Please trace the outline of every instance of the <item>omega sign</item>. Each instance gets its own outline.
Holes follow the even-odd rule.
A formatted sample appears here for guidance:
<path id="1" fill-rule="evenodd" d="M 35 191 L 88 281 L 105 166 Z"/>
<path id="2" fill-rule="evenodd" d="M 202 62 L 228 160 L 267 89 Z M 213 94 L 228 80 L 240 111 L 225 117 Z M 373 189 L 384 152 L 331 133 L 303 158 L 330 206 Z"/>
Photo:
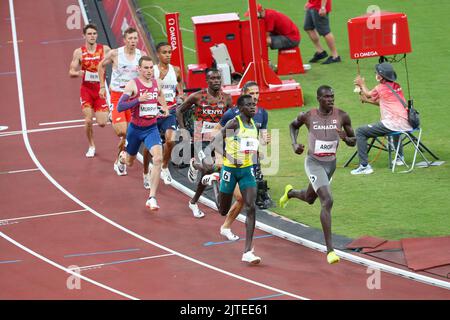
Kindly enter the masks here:
<path id="1" fill-rule="evenodd" d="M 174 18 L 170 18 L 168 19 L 169 31 L 169 37 L 172 50 L 176 50 L 177 48 L 177 42 L 176 27 L 176 21 Z"/>
<path id="2" fill-rule="evenodd" d="M 376 51 L 371 51 L 367 52 L 363 52 L 357 53 L 354 54 L 354 58 L 362 58 L 369 57 L 378 56 L 378 52 Z"/>

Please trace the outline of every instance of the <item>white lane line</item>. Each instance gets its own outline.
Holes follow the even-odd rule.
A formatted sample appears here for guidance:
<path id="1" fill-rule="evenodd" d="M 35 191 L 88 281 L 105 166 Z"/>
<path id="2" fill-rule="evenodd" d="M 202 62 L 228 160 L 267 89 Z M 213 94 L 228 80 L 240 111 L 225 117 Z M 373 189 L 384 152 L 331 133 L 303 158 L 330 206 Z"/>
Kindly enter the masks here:
<path id="1" fill-rule="evenodd" d="M 39 123 L 39 126 L 44 126 L 49 125 L 60 124 L 73 123 L 80 122 L 84 122 L 84 119 L 78 119 L 76 120 L 71 120 L 61 121 L 51 122 Z M 93 119 L 94 120 L 96 120 L 95 116 Z"/>
<path id="2" fill-rule="evenodd" d="M 17 82 L 19 103 L 21 114 L 21 123 L 24 130 L 23 136 L 28 149 L 30 146 L 26 133 L 26 125 L 24 103 L 22 83 L 20 61 L 17 40 L 17 34 L 15 20 L 14 7 L 13 0 L 9 0 L 9 4 L 11 21 L 12 36 L 13 40 L 14 54 L 16 73 L 17 74 L 16 78 Z M 53 266 L 83 280 L 84 280 L 128 299 L 137 300 L 137 298 L 122 292 L 98 282 L 66 268 L 28 248 L 8 236 L 2 232 L 0 232 L 1 237 L 25 251 Z"/>
<path id="3" fill-rule="evenodd" d="M 8 126 L 0 126 L 0 131 L 3 131 L 8 129 Z"/>
<path id="4" fill-rule="evenodd" d="M 88 211 L 85 209 L 80 209 L 82 210 L 77 210 L 61 212 L 56 213 L 44 214 L 29 216 L 15 218 L 11 218 L 5 219 L 0 220 L 0 224 L 4 223 L 8 223 L 8 222 L 21 220 L 34 219 L 38 218 L 54 216 L 70 214 L 85 212 Z"/>
<path id="5" fill-rule="evenodd" d="M 131 259 L 114 261 L 112 262 L 103 263 L 94 265 L 84 266 L 76 268 L 72 268 L 72 270 L 76 270 L 78 269 L 81 271 L 83 271 L 91 269 L 97 269 L 106 266 L 118 264 L 133 262 L 142 261 L 146 260 L 159 258 L 171 256 L 175 256 L 175 254 L 169 253 L 170 254 L 165 254 L 153 256 L 144 257 Z"/>
<path id="6" fill-rule="evenodd" d="M 84 124 L 80 125 L 65 126 L 49 128 L 36 129 L 26 130 L 26 133 L 33 133 L 51 131 L 67 129 L 78 128 L 84 127 Z M 0 137 L 3 137 L 15 135 L 23 135 L 24 133 L 23 131 L 19 130 L 17 131 L 9 131 L 0 133 Z M 94 122 L 93 126 L 97 126 L 99 124 L 95 123 Z M 107 122 L 107 125 L 112 124 L 109 122 Z"/>
<path id="7" fill-rule="evenodd" d="M 62 192 L 70 199 L 96 216 L 106 222 L 130 235 L 147 243 L 199 265 L 217 272 L 253 285 L 283 294 L 298 299 L 307 300 L 307 298 L 276 288 L 270 286 L 230 272 L 206 263 L 186 255 L 164 246 L 130 230 L 99 213 L 87 205 L 70 193 L 55 180 L 46 170 L 41 164 L 37 158 L 31 146 L 27 133 L 27 128 L 25 107 L 22 83 L 19 53 L 17 42 L 17 37 L 14 18 L 12 19 L 14 26 L 13 30 L 14 48 L 14 54 L 16 67 L 18 92 L 22 132 L 25 146 L 30 156 L 36 165 L 41 171 L 44 176 L 57 188 Z M 39 257 L 56 266 L 61 267 L 48 259 L 41 256 Z M 13 0 L 9 0 L 11 8 Z M 4 237 L 7 235 L 0 233 Z M 8 237 L 11 240 L 15 242 L 14 240 Z"/>
<path id="8" fill-rule="evenodd" d="M 140 300 L 133 296 L 127 294 L 108 286 L 91 279 L 83 275 L 81 275 L 79 271 L 74 271 L 63 266 L 47 258 L 32 250 L 11 238 L 2 232 L 0 232 L 0 236 L 14 245 L 34 256 L 55 267 L 70 274 L 75 277 L 79 278 L 102 288 L 131 300 Z M 11 2 L 14 0 L 8 0 Z"/>
<path id="9" fill-rule="evenodd" d="M 20 170 L 8 171 L 0 172 L 0 175 L 5 174 L 10 174 L 21 173 L 35 171 L 39 171 L 39 169 L 38 168 L 34 168 L 32 169 L 26 169 Z"/>

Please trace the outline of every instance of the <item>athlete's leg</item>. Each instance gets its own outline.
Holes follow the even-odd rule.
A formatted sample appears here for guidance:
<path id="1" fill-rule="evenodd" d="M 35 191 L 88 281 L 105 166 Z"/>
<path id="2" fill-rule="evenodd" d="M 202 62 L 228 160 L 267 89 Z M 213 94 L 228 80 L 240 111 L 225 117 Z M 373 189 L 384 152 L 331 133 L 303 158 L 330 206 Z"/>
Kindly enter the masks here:
<path id="1" fill-rule="evenodd" d="M 143 150 L 143 174 L 146 175 L 149 173 L 149 165 L 151 161 L 152 157 L 152 156 L 147 148 L 144 145 Z"/>
<path id="2" fill-rule="evenodd" d="M 93 137 L 93 120 L 94 112 L 93 108 L 89 105 L 85 105 L 82 110 L 84 116 L 85 130 L 85 131 L 88 141 L 90 147 L 95 147 L 95 145 Z"/>
<path id="3" fill-rule="evenodd" d="M 95 111 L 96 123 L 102 128 L 106 126 L 108 119 L 109 112 L 107 111 L 97 111 L 96 113 Z"/>
<path id="4" fill-rule="evenodd" d="M 318 196 L 313 187 L 310 183 L 306 189 L 299 190 L 291 189 L 287 194 L 289 199 L 292 198 L 296 198 L 303 201 L 308 203 L 309 204 L 313 204 L 317 198 Z"/>
<path id="5" fill-rule="evenodd" d="M 233 222 L 237 217 L 241 211 L 244 206 L 244 201 L 238 185 L 237 185 L 234 191 L 233 195 L 235 199 L 235 201 L 229 210 L 227 214 L 224 222 L 221 228 L 226 229 L 230 229 Z"/>
<path id="6" fill-rule="evenodd" d="M 171 154 L 173 149 L 175 145 L 175 131 L 171 129 L 167 129 L 165 133 L 165 139 L 164 150 L 162 168 L 168 168 L 168 165 L 171 158 Z"/>
<path id="7" fill-rule="evenodd" d="M 332 241 L 331 224 L 331 211 L 333 204 L 333 200 L 330 187 L 331 186 L 327 185 L 319 188 L 317 191 L 321 205 L 321 209 L 320 218 L 325 239 L 327 249 L 327 253 L 333 251 Z"/>
<path id="8" fill-rule="evenodd" d="M 150 152 L 152 157 L 153 165 L 150 176 L 150 192 L 149 196 L 151 197 L 155 197 L 157 189 L 159 185 L 160 175 L 162 163 L 162 147 L 159 143 L 159 145 L 155 145 L 151 147 Z"/>
<path id="9" fill-rule="evenodd" d="M 255 216 L 256 214 L 255 204 L 256 194 L 256 187 L 251 187 L 241 191 L 244 201 L 246 208 L 247 206 L 246 219 L 246 239 L 245 244 L 244 253 L 252 250 L 252 243 L 256 220 Z"/>

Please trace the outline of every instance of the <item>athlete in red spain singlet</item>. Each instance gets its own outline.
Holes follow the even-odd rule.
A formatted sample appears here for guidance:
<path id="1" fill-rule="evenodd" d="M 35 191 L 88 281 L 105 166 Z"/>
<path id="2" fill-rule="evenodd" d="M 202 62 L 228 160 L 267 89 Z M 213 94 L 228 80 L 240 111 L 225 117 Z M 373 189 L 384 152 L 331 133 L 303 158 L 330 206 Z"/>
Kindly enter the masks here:
<path id="1" fill-rule="evenodd" d="M 85 43 L 82 47 L 75 49 L 70 66 L 69 73 L 70 77 L 81 77 L 82 81 L 80 91 L 80 100 L 85 122 L 85 130 L 88 140 L 89 148 L 86 154 L 88 158 L 94 157 L 95 153 L 95 145 L 93 137 L 93 119 L 95 114 L 97 124 L 101 127 L 106 126 L 109 110 L 106 100 L 99 96 L 100 82 L 100 78 L 98 72 L 98 66 L 104 55 L 111 50 L 108 46 L 97 43 L 97 27 L 92 24 L 88 24 L 83 29 L 83 34 L 85 39 Z"/>

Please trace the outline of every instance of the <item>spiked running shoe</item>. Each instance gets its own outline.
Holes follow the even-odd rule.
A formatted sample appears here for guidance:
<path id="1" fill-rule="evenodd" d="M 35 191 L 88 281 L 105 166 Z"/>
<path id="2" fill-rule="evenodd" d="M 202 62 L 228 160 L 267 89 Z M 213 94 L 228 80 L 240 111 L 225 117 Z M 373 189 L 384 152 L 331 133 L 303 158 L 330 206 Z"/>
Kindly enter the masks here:
<path id="1" fill-rule="evenodd" d="M 280 199 L 279 201 L 279 205 L 281 208 L 285 208 L 289 200 L 288 193 L 289 191 L 293 189 L 293 186 L 289 184 L 285 186 L 285 191 L 283 195 Z"/>

